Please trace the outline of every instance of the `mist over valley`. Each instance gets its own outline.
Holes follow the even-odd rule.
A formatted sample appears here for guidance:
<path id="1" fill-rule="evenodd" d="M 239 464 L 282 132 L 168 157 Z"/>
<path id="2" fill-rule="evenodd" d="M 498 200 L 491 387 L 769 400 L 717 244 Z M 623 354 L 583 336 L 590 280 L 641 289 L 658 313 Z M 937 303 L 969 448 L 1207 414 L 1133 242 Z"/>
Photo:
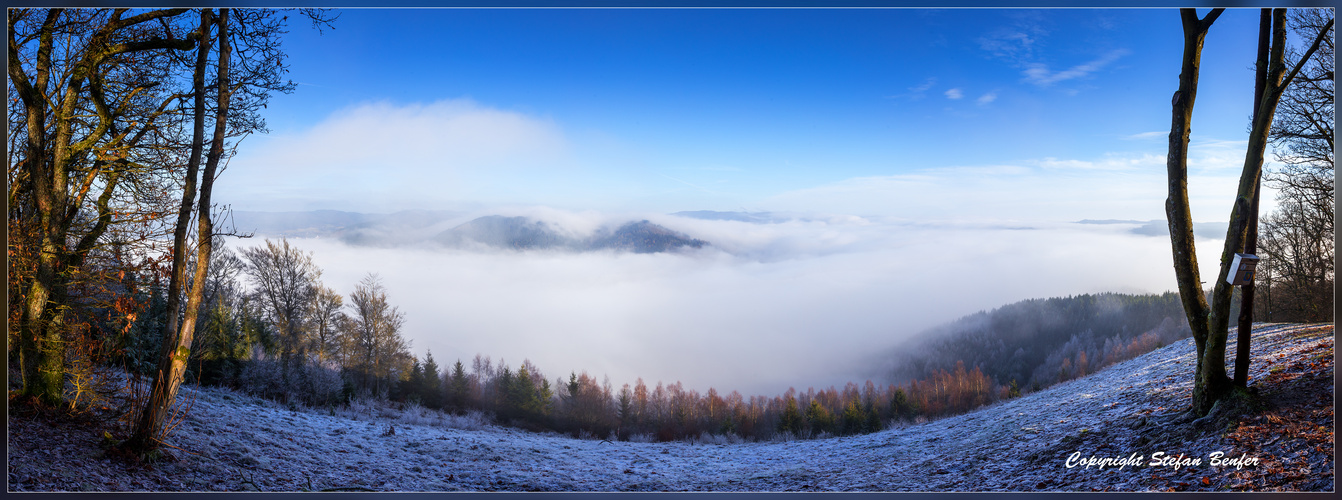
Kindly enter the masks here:
<path id="1" fill-rule="evenodd" d="M 931 221 L 879 216 L 738 211 L 682 211 L 668 214 L 573 211 L 536 206 L 467 211 L 408 211 L 379 215 L 336 211 L 234 213 L 236 228 L 257 236 L 228 243 L 240 248 L 283 237 L 313 256 L 327 285 L 346 294 L 368 273 L 378 273 L 386 284 L 391 302 L 406 313 L 405 333 L 418 357 L 430 350 L 439 360 L 469 362 L 477 353 L 513 364 L 529 359 L 551 377 L 586 371 L 615 383 L 679 381 L 694 389 L 763 394 L 873 380 L 891 382 L 888 349 L 956 318 L 1023 300 L 1105 292 L 1160 293 L 1173 288 L 1173 277 L 1162 267 L 1133 264 L 1168 259 L 1168 242 L 1141 234 L 1146 221 L 1066 222 L 971 220 Z"/>

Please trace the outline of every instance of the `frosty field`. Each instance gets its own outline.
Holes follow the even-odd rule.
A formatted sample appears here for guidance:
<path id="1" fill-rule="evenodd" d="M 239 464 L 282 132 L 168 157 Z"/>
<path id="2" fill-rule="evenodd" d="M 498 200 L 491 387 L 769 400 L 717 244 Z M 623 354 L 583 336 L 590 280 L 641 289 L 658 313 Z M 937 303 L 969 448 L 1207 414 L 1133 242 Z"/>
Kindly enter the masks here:
<path id="1" fill-rule="evenodd" d="M 51 423 L 9 415 L 9 491 L 320 491 L 888 491 L 1115 490 L 1334 489 L 1332 449 L 1333 326 L 1329 325 L 1260 325 L 1255 332 L 1251 380 L 1269 396 L 1293 387 L 1292 405 L 1249 417 L 1237 428 L 1209 429 L 1182 416 L 1188 400 L 1195 357 L 1190 338 L 1082 378 L 962 415 L 919 424 L 899 424 L 875 434 L 818 440 L 732 444 L 722 440 L 658 443 L 618 442 L 539 434 L 485 424 L 478 418 L 448 416 L 413 407 L 406 409 L 359 405 L 333 410 L 291 408 L 227 390 L 185 387 L 183 400 L 191 400 L 190 412 L 172 437 L 171 459 L 148 467 L 100 457 L 99 437 L 73 422 Z M 1070 456 L 1086 458 L 1141 456 L 1140 463 L 1123 467 L 1068 467 Z M 1306 430 L 1273 437 L 1249 438 L 1245 426 L 1297 425 Z M 1158 452 L 1201 462 L 1198 466 L 1150 465 Z M 1210 465 L 1213 452 L 1226 458 L 1250 455 L 1256 466 Z M 1313 408 L 1313 417 L 1292 420 L 1291 414 Z"/>

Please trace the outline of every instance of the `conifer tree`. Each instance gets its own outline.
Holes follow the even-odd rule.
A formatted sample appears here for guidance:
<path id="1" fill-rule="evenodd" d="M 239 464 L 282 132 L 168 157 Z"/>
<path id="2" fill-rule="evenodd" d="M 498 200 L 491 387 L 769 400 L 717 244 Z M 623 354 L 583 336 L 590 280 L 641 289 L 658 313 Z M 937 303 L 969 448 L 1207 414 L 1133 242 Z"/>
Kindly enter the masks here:
<path id="1" fill-rule="evenodd" d="M 778 428 L 780 432 L 793 434 L 794 435 L 799 434 L 802 429 L 802 417 L 798 409 L 797 403 L 794 397 L 788 396 L 786 400 L 785 407 L 781 416 Z"/>
<path id="2" fill-rule="evenodd" d="M 451 410 L 463 414 L 469 403 L 469 381 L 465 372 L 463 363 L 459 359 L 455 362 L 450 378 L 450 382 L 447 386 L 447 402 L 448 406 Z"/>
<path id="3" fill-rule="evenodd" d="M 421 391 L 423 386 L 423 372 L 421 363 L 416 359 L 413 363 L 408 379 L 397 384 L 397 396 L 401 399 L 408 401 L 418 402 L 422 403 L 423 399 Z"/>
<path id="4" fill-rule="evenodd" d="M 816 434 L 832 431 L 833 425 L 833 418 L 829 411 L 821 405 L 818 400 L 812 399 L 810 404 L 806 412 L 806 420 L 810 427 L 811 433 Z"/>
<path id="5" fill-rule="evenodd" d="M 429 408 L 438 409 L 442 409 L 442 385 L 438 366 L 434 360 L 430 351 L 425 353 L 427 354 L 423 365 L 420 392 L 422 399 L 424 405 Z"/>
<path id="6" fill-rule="evenodd" d="M 866 413 L 859 407 L 857 399 L 850 399 L 844 410 L 842 417 L 842 433 L 846 435 L 857 434 L 863 432 L 866 422 Z"/>
<path id="7" fill-rule="evenodd" d="M 868 401 L 865 407 L 866 420 L 864 425 L 863 432 L 870 433 L 877 432 L 882 430 L 881 415 L 880 409 L 876 407 L 874 401 Z"/>

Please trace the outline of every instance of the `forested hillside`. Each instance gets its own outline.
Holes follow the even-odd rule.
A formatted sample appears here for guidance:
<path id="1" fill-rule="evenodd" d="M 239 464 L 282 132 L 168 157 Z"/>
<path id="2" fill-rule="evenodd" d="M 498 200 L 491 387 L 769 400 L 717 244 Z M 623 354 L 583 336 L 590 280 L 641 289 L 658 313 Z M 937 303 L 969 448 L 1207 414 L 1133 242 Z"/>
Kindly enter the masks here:
<path id="1" fill-rule="evenodd" d="M 976 313 L 930 330 L 894 350 L 888 359 L 886 369 L 893 381 L 901 383 L 917 379 L 930 379 L 942 372 L 954 373 L 959 362 L 968 370 L 977 369 L 1000 385 L 1027 390 L 1037 390 L 1057 382 L 1081 376 L 1107 365 L 1139 355 L 1189 335 L 1178 294 L 1168 292 L 1161 295 L 1131 295 L 1112 293 L 1021 301 L 989 311 Z"/>

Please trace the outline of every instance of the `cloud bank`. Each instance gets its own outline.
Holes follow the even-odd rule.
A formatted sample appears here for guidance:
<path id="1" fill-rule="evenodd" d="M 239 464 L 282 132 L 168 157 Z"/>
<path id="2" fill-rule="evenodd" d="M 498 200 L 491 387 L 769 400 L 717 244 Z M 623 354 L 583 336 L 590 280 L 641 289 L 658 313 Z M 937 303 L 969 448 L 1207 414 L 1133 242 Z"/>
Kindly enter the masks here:
<path id="1" fill-rule="evenodd" d="M 675 254 L 462 251 L 425 246 L 388 248 L 352 246 L 330 238 L 290 239 L 291 243 L 314 253 L 326 284 L 345 294 L 369 271 L 382 275 L 392 301 L 406 313 L 405 333 L 418 356 L 430 349 L 441 364 L 483 353 L 515 365 L 528 358 L 553 379 L 577 370 L 610 377 L 616 386 L 642 377 L 647 383 L 682 381 L 687 388 L 773 395 L 790 388 L 823 387 L 864 380 L 875 361 L 868 356 L 939 323 L 1022 299 L 1099 292 L 1160 292 L 1174 288 L 1167 240 L 1134 234 L 1132 225 L 1056 223 L 1013 225 L 978 222 L 927 223 L 894 218 L 816 215 L 769 223 L 696 219 L 660 214 L 623 214 L 639 217 L 711 242 L 711 247 Z M 578 227 L 595 227 L 615 215 L 534 209 Z"/>
<path id="2" fill-rule="evenodd" d="M 229 163 L 234 175 L 247 180 L 246 185 L 220 184 L 220 193 L 241 207 L 264 206 L 269 209 L 296 210 L 331 208 L 377 211 L 396 207 L 397 200 L 460 198 L 473 194 L 480 186 L 498 183 L 496 179 L 528 170 L 562 168 L 570 147 L 560 128 L 546 119 L 484 106 L 463 98 L 423 104 L 368 103 L 337 111 L 310 129 L 258 138 Z"/>

